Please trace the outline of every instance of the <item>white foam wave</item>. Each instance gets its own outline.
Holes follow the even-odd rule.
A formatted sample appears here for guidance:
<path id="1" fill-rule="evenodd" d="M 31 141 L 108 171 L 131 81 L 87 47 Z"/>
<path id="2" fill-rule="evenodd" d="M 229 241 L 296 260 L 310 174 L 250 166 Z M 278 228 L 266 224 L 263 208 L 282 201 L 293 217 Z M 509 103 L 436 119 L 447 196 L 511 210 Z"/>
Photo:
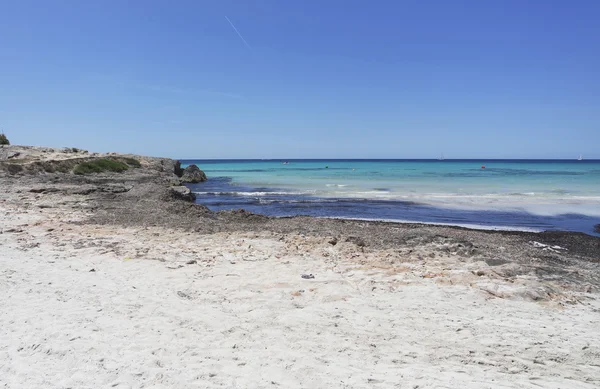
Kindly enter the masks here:
<path id="1" fill-rule="evenodd" d="M 194 191 L 193 193 L 197 195 L 203 195 L 226 196 L 242 196 L 257 197 L 273 195 L 301 195 L 312 194 L 308 192 L 287 192 L 283 191 L 273 192 L 240 192 L 232 191 L 226 192 L 228 191 L 222 192 L 202 192 Z"/>

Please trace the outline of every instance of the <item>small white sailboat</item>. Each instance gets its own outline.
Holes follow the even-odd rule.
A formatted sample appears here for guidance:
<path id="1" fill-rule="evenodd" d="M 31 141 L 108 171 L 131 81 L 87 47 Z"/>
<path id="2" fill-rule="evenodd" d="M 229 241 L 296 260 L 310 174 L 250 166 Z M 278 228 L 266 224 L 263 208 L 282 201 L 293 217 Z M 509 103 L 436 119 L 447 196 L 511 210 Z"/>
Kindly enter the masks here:
<path id="1" fill-rule="evenodd" d="M 583 160 L 581 153 L 578 159 L 576 160 L 581 161 Z"/>
<path id="2" fill-rule="evenodd" d="M 442 152 L 441 155 L 439 159 L 437 160 L 444 160 L 445 158 L 444 159 L 444 155 Z"/>

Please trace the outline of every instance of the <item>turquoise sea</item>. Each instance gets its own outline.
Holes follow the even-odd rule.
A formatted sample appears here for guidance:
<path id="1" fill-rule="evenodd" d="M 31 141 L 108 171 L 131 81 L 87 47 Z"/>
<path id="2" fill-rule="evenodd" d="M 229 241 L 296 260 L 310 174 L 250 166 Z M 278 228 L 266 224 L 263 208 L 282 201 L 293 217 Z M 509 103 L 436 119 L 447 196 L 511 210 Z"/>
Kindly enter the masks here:
<path id="1" fill-rule="evenodd" d="M 277 216 L 304 215 L 460 225 L 482 228 L 493 228 L 527 230 L 570 230 L 593 234 L 594 225 L 600 223 L 600 160 L 335 160 L 182 160 L 183 166 L 194 163 L 207 173 L 210 181 L 191 186 L 199 202 L 214 210 L 242 208 L 258 213 Z"/>

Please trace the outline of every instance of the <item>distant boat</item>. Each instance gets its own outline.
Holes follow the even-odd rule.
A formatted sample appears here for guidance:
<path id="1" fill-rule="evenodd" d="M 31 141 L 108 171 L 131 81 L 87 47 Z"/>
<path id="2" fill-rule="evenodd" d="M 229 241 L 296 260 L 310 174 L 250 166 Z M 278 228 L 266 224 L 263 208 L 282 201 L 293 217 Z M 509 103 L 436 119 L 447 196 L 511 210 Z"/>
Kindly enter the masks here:
<path id="1" fill-rule="evenodd" d="M 577 160 L 579 161 L 583 160 L 581 153 L 579 157 Z"/>
<path id="2" fill-rule="evenodd" d="M 444 159 L 444 155 L 442 152 L 441 155 L 439 159 L 437 160 L 444 160 L 445 158 Z"/>

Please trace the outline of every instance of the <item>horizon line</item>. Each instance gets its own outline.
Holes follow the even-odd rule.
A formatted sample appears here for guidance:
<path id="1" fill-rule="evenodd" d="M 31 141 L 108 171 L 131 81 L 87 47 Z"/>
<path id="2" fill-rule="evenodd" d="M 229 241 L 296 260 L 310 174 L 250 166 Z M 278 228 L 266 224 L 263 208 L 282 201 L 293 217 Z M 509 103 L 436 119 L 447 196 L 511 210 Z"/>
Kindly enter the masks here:
<path id="1" fill-rule="evenodd" d="M 245 161 L 249 160 L 258 161 L 305 161 L 309 160 L 326 161 L 355 160 L 353 161 L 371 161 L 375 160 L 380 161 L 435 161 L 441 162 L 450 161 L 565 161 L 584 162 L 588 161 L 600 162 L 600 158 L 592 158 L 579 160 L 575 158 L 445 158 L 442 160 L 435 158 L 226 158 L 222 157 L 218 158 L 175 158 L 173 159 L 182 160 L 209 161 L 220 160 L 237 161 Z"/>

